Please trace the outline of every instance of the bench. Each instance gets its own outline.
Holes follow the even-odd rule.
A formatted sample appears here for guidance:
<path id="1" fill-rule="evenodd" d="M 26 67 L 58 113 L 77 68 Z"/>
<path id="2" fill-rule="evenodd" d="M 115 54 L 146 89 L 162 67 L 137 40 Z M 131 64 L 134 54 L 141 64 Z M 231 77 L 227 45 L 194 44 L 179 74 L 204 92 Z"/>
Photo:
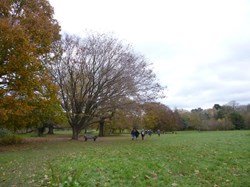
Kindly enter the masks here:
<path id="1" fill-rule="evenodd" d="M 97 138 L 97 136 L 93 135 L 85 134 L 87 135 L 84 135 L 85 142 L 86 141 L 89 139 L 93 139 L 95 142 Z"/>

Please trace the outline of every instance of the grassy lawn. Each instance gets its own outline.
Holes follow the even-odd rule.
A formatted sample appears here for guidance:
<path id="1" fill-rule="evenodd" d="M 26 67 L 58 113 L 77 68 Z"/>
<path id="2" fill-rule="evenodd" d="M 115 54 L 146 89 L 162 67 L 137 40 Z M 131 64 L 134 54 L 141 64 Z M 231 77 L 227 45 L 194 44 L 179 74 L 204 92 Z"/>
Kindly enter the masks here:
<path id="1" fill-rule="evenodd" d="M 200 186 L 217 187 L 232 186 L 241 187 L 250 186 L 250 131 L 219 131 L 215 132 L 180 132 L 176 134 L 166 134 L 159 137 L 156 134 L 151 137 L 146 136 L 144 140 L 132 141 L 128 135 L 116 137 L 110 137 L 98 138 L 96 142 L 90 141 L 86 142 L 80 141 L 73 141 L 65 139 L 58 141 L 49 141 L 37 143 L 30 143 L 23 145 L 4 148 L 0 153 L 0 185 L 5 187 L 12 186 L 84 186 L 88 187 L 109 186 L 135 186 L 139 187 L 182 186 Z"/>

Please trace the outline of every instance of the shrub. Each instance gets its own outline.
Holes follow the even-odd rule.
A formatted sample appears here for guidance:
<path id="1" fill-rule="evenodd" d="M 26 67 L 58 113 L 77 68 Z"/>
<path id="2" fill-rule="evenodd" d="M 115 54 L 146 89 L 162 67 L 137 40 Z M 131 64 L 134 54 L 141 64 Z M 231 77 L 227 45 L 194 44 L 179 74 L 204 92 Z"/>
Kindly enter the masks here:
<path id="1" fill-rule="evenodd" d="M 2 128 L 0 128 L 0 138 L 5 137 L 3 136 L 8 136 L 12 134 L 9 130 Z"/>
<path id="2" fill-rule="evenodd" d="M 15 135 L 10 131 L 6 129 L 2 128 L 0 130 L 0 145 L 8 145 L 19 144 L 23 142 L 23 139 L 22 138 Z"/>
<path id="3" fill-rule="evenodd" d="M 8 145 L 19 144 L 23 142 L 23 139 L 20 137 L 13 135 L 4 135 L 6 136 L 1 136 L 0 139 L 0 145 Z"/>

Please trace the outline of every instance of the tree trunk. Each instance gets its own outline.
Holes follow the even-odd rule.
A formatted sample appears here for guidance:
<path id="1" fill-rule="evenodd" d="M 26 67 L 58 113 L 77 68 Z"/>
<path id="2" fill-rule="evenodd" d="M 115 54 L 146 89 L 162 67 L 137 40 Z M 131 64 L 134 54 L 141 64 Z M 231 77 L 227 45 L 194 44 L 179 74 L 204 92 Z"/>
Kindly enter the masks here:
<path id="1" fill-rule="evenodd" d="M 81 129 L 78 128 L 74 126 L 72 126 L 72 140 L 78 140 L 79 134 L 81 130 Z"/>
<path id="2" fill-rule="evenodd" d="M 104 126 L 105 122 L 102 118 L 99 123 L 99 136 L 102 137 L 104 136 Z"/>
<path id="3" fill-rule="evenodd" d="M 42 136 L 45 130 L 45 126 L 41 126 L 43 127 L 38 127 L 37 130 L 37 134 L 40 138 Z"/>
<path id="4" fill-rule="evenodd" d="M 53 130 L 54 128 L 53 124 L 48 124 L 48 134 L 54 134 Z"/>

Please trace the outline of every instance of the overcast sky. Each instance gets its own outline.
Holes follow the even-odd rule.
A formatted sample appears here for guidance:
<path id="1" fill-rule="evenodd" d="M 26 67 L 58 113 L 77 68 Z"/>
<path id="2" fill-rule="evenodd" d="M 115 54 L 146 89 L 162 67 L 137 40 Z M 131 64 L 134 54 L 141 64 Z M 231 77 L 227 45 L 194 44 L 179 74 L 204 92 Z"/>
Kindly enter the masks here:
<path id="1" fill-rule="evenodd" d="M 144 55 L 153 65 L 153 69 L 162 85 L 167 85 L 166 95 L 168 97 L 160 101 L 171 108 L 186 109 L 192 109 L 200 107 L 204 109 L 212 108 L 214 104 L 218 104 L 223 105 L 233 100 L 240 104 L 250 104 L 250 0 L 104 0 L 49 0 L 55 11 L 55 18 L 59 21 L 63 32 L 65 32 L 82 36 L 88 31 L 96 31 L 102 33 L 112 32 L 118 38 L 132 45 L 136 52 Z"/>

